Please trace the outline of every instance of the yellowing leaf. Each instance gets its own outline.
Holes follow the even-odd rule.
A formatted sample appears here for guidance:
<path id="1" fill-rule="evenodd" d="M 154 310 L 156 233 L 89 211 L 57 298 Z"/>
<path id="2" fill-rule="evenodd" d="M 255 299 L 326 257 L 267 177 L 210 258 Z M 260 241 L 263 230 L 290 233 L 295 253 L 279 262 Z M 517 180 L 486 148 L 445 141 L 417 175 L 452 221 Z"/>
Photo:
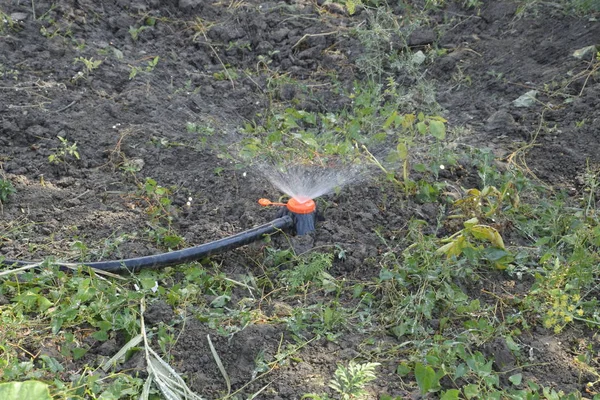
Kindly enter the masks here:
<path id="1" fill-rule="evenodd" d="M 490 241 L 489 242 L 494 246 L 505 250 L 505 246 L 502 238 L 498 231 L 494 228 L 490 226 L 486 225 L 476 225 L 469 228 L 469 232 L 477 239 Z"/>
<path id="2" fill-rule="evenodd" d="M 467 229 L 471 228 L 479 223 L 479 220 L 475 217 L 468 220 L 463 223 L 466 229 L 467 227 Z"/>
<path id="3" fill-rule="evenodd" d="M 405 114 L 402 120 L 402 127 L 405 129 L 407 129 L 411 127 L 414 123 L 416 119 L 415 115 L 413 114 Z"/>
<path id="4" fill-rule="evenodd" d="M 401 160 L 406 160 L 408 157 L 408 147 L 406 143 L 404 142 L 402 142 L 397 145 L 397 153 Z"/>
<path id="5" fill-rule="evenodd" d="M 469 245 L 464 236 L 458 236 L 456 239 L 444 245 L 436 250 L 436 254 L 446 254 L 447 257 L 450 258 L 453 256 L 458 256 L 463 253 L 464 248 Z"/>

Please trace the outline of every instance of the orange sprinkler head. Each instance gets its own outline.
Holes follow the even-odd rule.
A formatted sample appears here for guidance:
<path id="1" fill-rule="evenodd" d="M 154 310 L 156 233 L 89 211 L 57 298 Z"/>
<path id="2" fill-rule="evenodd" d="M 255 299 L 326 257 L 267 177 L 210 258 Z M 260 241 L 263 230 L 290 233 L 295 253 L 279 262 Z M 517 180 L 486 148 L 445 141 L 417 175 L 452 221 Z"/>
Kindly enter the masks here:
<path id="1" fill-rule="evenodd" d="M 302 201 L 295 198 L 291 198 L 286 205 L 289 211 L 295 214 L 311 214 L 316 210 L 316 206 L 313 200 L 309 199 Z"/>

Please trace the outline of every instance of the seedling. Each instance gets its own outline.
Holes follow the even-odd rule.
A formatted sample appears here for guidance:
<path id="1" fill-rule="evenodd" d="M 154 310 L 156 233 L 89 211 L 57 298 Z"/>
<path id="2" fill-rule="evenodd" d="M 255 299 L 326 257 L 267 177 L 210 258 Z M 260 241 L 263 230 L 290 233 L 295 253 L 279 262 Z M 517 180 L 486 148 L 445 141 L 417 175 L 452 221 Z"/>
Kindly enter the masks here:
<path id="1" fill-rule="evenodd" d="M 139 27 L 130 26 L 129 31 L 131 37 L 133 41 L 137 41 L 140 33 L 149 28 L 151 26 L 143 25 Z"/>
<path id="2" fill-rule="evenodd" d="M 143 72 L 148 73 L 152 72 L 158 63 L 160 58 L 159 56 L 156 56 L 149 61 L 148 61 L 146 66 L 144 67 L 128 65 L 131 69 L 130 71 L 129 78 L 130 80 L 135 78 L 139 73 Z"/>
<path id="3" fill-rule="evenodd" d="M 360 398 L 366 394 L 365 387 L 367 383 L 377 379 L 375 372 L 376 368 L 381 364 L 371 362 L 363 364 L 359 364 L 351 361 L 347 367 L 339 365 L 329 385 L 333 390 L 340 394 L 340 398 L 344 400 L 348 400 Z"/>
<path id="4" fill-rule="evenodd" d="M 68 165 L 71 159 L 79 160 L 80 158 L 76 142 L 71 143 L 65 138 L 61 136 L 57 136 L 60 142 L 60 146 L 58 148 L 52 149 L 56 152 L 48 156 L 48 161 L 52 164 L 59 164 Z"/>
<path id="5" fill-rule="evenodd" d="M 14 187 L 10 181 L 5 179 L 0 178 L 0 205 L 7 202 L 9 196 L 15 193 L 16 193 L 16 191 Z"/>
<path id="6" fill-rule="evenodd" d="M 102 60 L 96 60 L 92 57 L 88 59 L 83 57 L 77 57 L 74 62 L 76 63 L 80 63 L 84 64 L 85 69 L 85 73 L 88 74 L 97 69 L 102 62 Z"/>

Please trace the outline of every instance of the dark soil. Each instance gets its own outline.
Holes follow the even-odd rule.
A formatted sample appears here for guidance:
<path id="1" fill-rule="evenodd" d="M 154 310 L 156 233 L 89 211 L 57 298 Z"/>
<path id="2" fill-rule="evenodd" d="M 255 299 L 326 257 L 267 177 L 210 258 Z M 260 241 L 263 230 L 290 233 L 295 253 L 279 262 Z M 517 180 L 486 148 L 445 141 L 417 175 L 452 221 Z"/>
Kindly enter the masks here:
<path id="1" fill-rule="evenodd" d="M 88 245 L 88 260 L 123 258 L 159 253 L 165 248 L 148 239 L 148 206 L 138 186 L 147 176 L 173 191 L 173 227 L 190 246 L 214 240 L 269 221 L 275 211 L 262 209 L 255 202 L 260 197 L 278 198 L 279 193 L 251 167 L 235 160 L 242 125 L 267 111 L 274 100 L 310 111 L 337 111 L 351 102 L 334 91 L 328 76 L 333 70 L 345 85 L 363 77 L 353 64 L 362 47 L 347 28 L 365 22 L 365 10 L 349 17 L 342 11 L 303 1 L 273 2 L 247 1 L 231 8 L 229 2 L 191 1 L 36 1 L 34 18 L 29 2 L 4 1 L 3 11 L 18 17 L 18 29 L 0 33 L 0 160 L 4 176 L 12 182 L 18 192 L 3 206 L 0 224 L 0 254 L 8 258 L 38 260 L 51 255 L 63 260 L 78 261 L 81 253 L 72 246 L 76 239 Z M 489 148 L 506 161 L 517 161 L 550 186 L 579 188 L 587 165 L 595 168 L 600 161 L 600 81 L 589 74 L 590 60 L 573 58 L 573 51 L 598 43 L 600 23 L 561 14 L 552 8 L 539 10 L 539 15 L 516 15 L 517 5 L 509 1 L 488 1 L 479 13 L 451 5 L 431 16 L 437 25 L 425 26 L 412 33 L 408 41 L 414 51 L 435 45 L 447 50 L 427 71 L 427 78 L 435 81 L 438 101 L 450 126 L 464 126 L 470 134 L 460 138 L 461 144 Z M 394 189 L 374 180 L 327 197 L 317 232 L 298 246 L 339 246 L 347 251 L 345 260 L 337 260 L 331 273 L 340 279 L 366 278 L 380 274 L 377 258 L 385 248 L 375 230 L 381 226 L 385 235 L 402 235 L 410 218 L 417 217 L 435 226 L 438 206 L 399 199 Z M 210 334 L 236 390 L 251 380 L 259 351 L 270 362 L 280 346 L 294 342 L 283 326 L 253 325 L 227 339 L 198 321 L 189 321 L 172 354 L 174 367 L 188 378 L 192 388 L 210 399 L 226 392 L 225 384 L 207 346 L 206 335 Z M 260 398 L 299 399 L 303 393 L 328 391 L 327 384 L 338 362 L 348 361 L 360 354 L 363 336 L 343 336 L 337 343 L 316 339 L 298 351 L 297 360 L 274 372 Z M 584 390 L 563 343 L 542 333 L 531 338 L 531 365 L 530 372 L 539 382 L 566 390 Z M 223 272 L 231 277 L 257 269 L 251 258 L 262 250 L 260 243 L 218 257 Z M 408 395 L 392 376 L 395 365 L 381 369 L 372 394 Z M 79 159 L 66 155 L 64 163 L 52 164 L 47 159 L 60 148 L 58 135 L 77 145 Z M 270 70 L 304 84 L 277 87 L 277 98 L 270 97 Z M 539 103 L 527 108 L 516 108 L 512 102 L 530 89 L 539 89 Z M 206 137 L 186 129 L 187 122 L 213 127 L 214 133 Z M 150 325 L 171 321 L 168 309 L 150 317 Z M 103 61 L 88 74 L 78 57 Z M 258 381 L 243 392 L 255 393 L 267 383 Z M 161 57 L 152 72 L 144 70 L 155 56 Z M 145 27 L 134 41 L 129 27 Z M 134 165 L 140 170 L 135 174 L 124 172 L 123 167 Z M 132 66 L 143 68 L 133 79 L 129 79 Z M 230 80 L 222 65 L 240 75 Z M 502 360 L 504 348 L 488 350 Z M 520 150 L 535 138 L 535 146 Z M 542 114 L 542 108 L 551 102 L 552 107 Z M 260 63 L 267 58 L 269 71 Z M 515 363 L 507 354 L 505 364 Z M 204 31 L 196 24 L 205 20 Z"/>

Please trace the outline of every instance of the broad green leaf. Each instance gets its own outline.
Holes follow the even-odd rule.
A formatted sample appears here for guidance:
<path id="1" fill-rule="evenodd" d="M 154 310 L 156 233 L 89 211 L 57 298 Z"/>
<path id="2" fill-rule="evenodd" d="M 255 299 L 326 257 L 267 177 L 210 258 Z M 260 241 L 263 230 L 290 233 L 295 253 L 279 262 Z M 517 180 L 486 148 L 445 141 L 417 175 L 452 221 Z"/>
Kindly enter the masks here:
<path id="1" fill-rule="evenodd" d="M 503 249 L 495 247 L 491 247 L 493 248 L 486 248 L 484 252 L 484 255 L 486 259 L 492 262 L 496 262 L 505 261 L 510 258 L 511 254 L 507 251 Z"/>
<path id="2" fill-rule="evenodd" d="M 94 332 L 92 335 L 95 339 L 100 341 L 104 341 L 108 339 L 108 335 L 106 331 L 104 330 L 101 330 Z"/>
<path id="3" fill-rule="evenodd" d="M 396 372 L 399 376 L 403 377 L 407 375 L 411 372 L 411 370 L 408 364 L 403 362 L 398 365 Z"/>
<path id="4" fill-rule="evenodd" d="M 422 135 L 426 134 L 427 130 L 427 126 L 424 122 L 420 121 L 422 122 L 418 122 L 416 125 L 418 132 L 422 134 Z"/>
<path id="5" fill-rule="evenodd" d="M 480 392 L 478 386 L 474 384 L 470 384 L 463 387 L 463 391 L 466 398 L 468 399 L 477 398 Z"/>
<path id="6" fill-rule="evenodd" d="M 506 336 L 505 340 L 508 348 L 512 351 L 514 352 L 518 352 L 520 350 L 520 346 L 516 343 L 512 337 L 513 336 Z"/>
<path id="7" fill-rule="evenodd" d="M 429 129 L 432 136 L 439 140 L 443 140 L 445 137 L 446 133 L 446 129 L 444 123 L 440 121 L 432 120 L 429 123 Z"/>
<path id="8" fill-rule="evenodd" d="M 520 385 L 522 381 L 522 374 L 520 373 L 518 373 L 513 375 L 508 378 L 511 383 L 512 383 L 516 386 Z"/>
<path id="9" fill-rule="evenodd" d="M 459 390 L 455 389 L 450 389 L 450 390 L 443 392 L 442 396 L 441 394 L 440 400 L 459 400 L 459 394 L 460 394 Z"/>
<path id="10" fill-rule="evenodd" d="M 417 363 L 415 366 L 415 376 L 422 395 L 426 393 L 437 385 L 437 381 L 436 374 L 432 367 Z"/>
<path id="11" fill-rule="evenodd" d="M 48 385 L 39 381 L 29 380 L 31 381 L 0 383 L 0 399 L 5 400 L 22 400 L 26 399 L 45 400 L 53 400 L 49 392 Z"/>
<path id="12" fill-rule="evenodd" d="M 72 349 L 73 359 L 76 360 L 77 360 L 84 356 L 87 352 L 88 351 L 84 348 L 81 348 L 77 347 L 79 348 L 74 348 Z"/>
<path id="13" fill-rule="evenodd" d="M 45 297 L 40 295 L 37 300 L 38 304 L 38 308 L 40 312 L 43 312 L 49 309 L 52 305 L 51 301 L 49 300 Z"/>
<path id="14" fill-rule="evenodd" d="M 461 378 L 465 375 L 467 371 L 467 367 L 465 363 L 460 363 L 457 367 L 455 371 L 454 378 L 455 380 Z"/>

